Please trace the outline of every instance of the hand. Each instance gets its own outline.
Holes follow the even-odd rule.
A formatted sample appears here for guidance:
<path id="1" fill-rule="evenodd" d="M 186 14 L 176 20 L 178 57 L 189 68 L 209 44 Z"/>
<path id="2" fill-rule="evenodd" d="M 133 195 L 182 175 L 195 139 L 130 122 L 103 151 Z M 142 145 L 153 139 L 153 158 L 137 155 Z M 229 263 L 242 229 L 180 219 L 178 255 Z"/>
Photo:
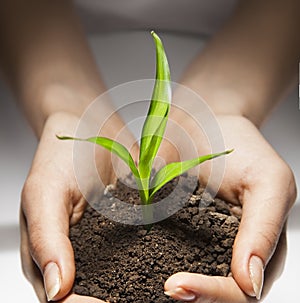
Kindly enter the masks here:
<path id="1" fill-rule="evenodd" d="M 24 274 L 32 284 L 41 303 L 50 300 L 66 303 L 85 302 L 104 302 L 93 298 L 82 297 L 71 293 L 75 275 L 75 269 L 73 249 L 68 237 L 70 225 L 74 224 L 79 220 L 85 209 L 86 201 L 79 189 L 74 175 L 73 158 L 73 141 L 60 141 L 54 136 L 58 134 L 73 135 L 79 119 L 66 113 L 59 113 L 49 118 L 45 125 L 33 163 L 22 193 L 20 218 L 21 232 L 21 255 Z M 110 183 L 114 177 L 111 161 L 111 154 L 103 148 L 93 146 L 99 160 L 98 168 L 103 180 L 104 184 Z M 123 138 L 129 142 L 135 142 L 128 132 Z M 93 177 L 86 179 L 92 183 Z M 88 146 L 88 143 L 82 142 L 83 146 Z M 84 185 L 94 187 L 91 183 Z M 111 135 L 107 131 L 106 136 Z"/>
<path id="2" fill-rule="evenodd" d="M 288 166 L 265 140 L 254 125 L 244 117 L 223 115 L 216 117 L 222 131 L 226 148 L 233 148 L 234 152 L 226 157 L 226 168 L 224 176 L 218 195 L 228 201 L 237 205 L 241 205 L 243 210 L 241 224 L 234 244 L 231 268 L 233 277 L 211 277 L 199 274 L 183 273 L 178 273 L 170 277 L 165 284 L 165 289 L 173 298 L 184 301 L 201 302 L 247 302 L 255 301 L 252 297 L 260 298 L 263 285 L 263 280 L 265 272 L 265 281 L 262 295 L 265 296 L 274 281 L 280 274 L 283 267 L 286 247 L 284 226 L 290 209 L 296 197 L 296 188 L 293 174 Z M 196 144 L 199 154 L 210 154 L 209 145 L 201 131 L 192 120 L 175 110 L 172 119 L 176 121 L 186 130 Z M 200 180 L 207 183 L 211 163 L 207 162 L 202 166 Z M 161 156 L 168 160 L 168 155 L 177 153 L 170 152 L 170 145 L 165 143 L 161 151 Z M 168 129 L 167 135 L 169 140 L 178 144 L 175 133 L 172 129 Z M 214 159 L 216 165 L 221 159 Z"/>

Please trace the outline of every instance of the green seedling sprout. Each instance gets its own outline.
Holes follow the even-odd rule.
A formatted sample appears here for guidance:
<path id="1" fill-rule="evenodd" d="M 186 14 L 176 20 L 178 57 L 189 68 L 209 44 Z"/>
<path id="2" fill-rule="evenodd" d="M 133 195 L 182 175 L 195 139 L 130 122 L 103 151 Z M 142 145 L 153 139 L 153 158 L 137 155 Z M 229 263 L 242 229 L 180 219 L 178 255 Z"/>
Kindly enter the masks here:
<path id="1" fill-rule="evenodd" d="M 142 205 L 151 205 L 155 193 L 168 182 L 186 172 L 192 168 L 208 160 L 224 155 L 229 154 L 233 150 L 227 150 L 223 152 L 206 155 L 186 161 L 170 163 L 160 169 L 151 179 L 152 166 L 163 138 L 167 123 L 170 109 L 171 97 L 171 87 L 169 66 L 163 45 L 157 34 L 153 31 L 150 32 L 154 40 L 156 48 L 156 79 L 149 108 L 146 119 L 143 126 L 140 142 L 139 162 L 137 166 L 130 153 L 125 146 L 115 141 L 105 137 L 91 137 L 86 139 L 63 136 L 57 136 L 58 139 L 65 140 L 74 140 L 91 142 L 99 145 L 107 149 L 111 152 L 115 154 L 127 164 L 131 171 L 136 181 L 139 192 Z M 149 213 L 143 213 L 147 220 L 151 219 L 153 214 Z"/>

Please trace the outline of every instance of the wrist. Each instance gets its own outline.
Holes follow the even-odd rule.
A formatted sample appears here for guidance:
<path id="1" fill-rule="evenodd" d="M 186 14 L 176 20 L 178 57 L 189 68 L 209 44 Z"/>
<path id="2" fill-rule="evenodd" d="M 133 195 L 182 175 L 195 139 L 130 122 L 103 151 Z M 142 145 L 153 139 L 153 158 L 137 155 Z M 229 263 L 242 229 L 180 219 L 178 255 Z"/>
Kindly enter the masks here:
<path id="1" fill-rule="evenodd" d="M 39 138 L 46 124 L 51 126 L 52 132 L 56 135 L 62 135 L 80 137 L 87 137 L 102 136 L 115 139 L 119 136 L 121 132 L 125 132 L 124 139 L 118 138 L 121 144 L 126 145 L 129 137 L 131 141 L 134 139 L 124 127 L 124 122 L 113 105 L 109 96 L 103 91 L 91 90 L 82 91 L 70 89 L 67 87 L 53 86 L 48 92 L 43 100 L 41 108 L 41 116 L 43 118 L 38 126 L 38 131 L 37 135 Z"/>
<path id="2" fill-rule="evenodd" d="M 41 87 L 35 94 L 33 102 L 36 100 L 36 106 L 27 107 L 31 111 L 26 113 L 29 121 L 38 138 L 40 136 L 45 124 L 48 119 L 61 113 L 75 117 L 79 119 L 91 103 L 101 94 L 105 91 L 104 86 L 99 85 L 97 88 L 85 87 L 77 87 L 75 88 L 65 84 L 55 83 L 56 84 L 51 84 L 46 87 Z M 112 106 L 108 99 L 104 105 L 103 101 L 103 112 L 112 112 Z M 26 99 L 30 99 L 27 95 Z"/>
<path id="3" fill-rule="evenodd" d="M 225 85 L 219 84 L 213 81 L 208 81 L 200 76 L 182 81 L 182 85 L 190 89 L 195 93 L 195 97 L 191 97 L 193 103 L 189 105 L 191 112 L 195 111 L 198 107 L 199 102 L 206 104 L 212 112 L 216 115 L 241 116 L 246 118 L 258 127 L 259 127 L 270 109 L 267 102 L 264 102 L 263 97 L 259 96 L 255 96 L 255 94 L 249 93 L 248 90 L 243 90 L 242 87 L 236 87 L 233 85 Z M 184 92 L 183 94 L 180 89 L 174 93 L 174 103 L 180 106 L 184 103 L 186 104 L 186 98 L 183 98 Z M 261 103 L 257 101 L 261 99 Z"/>

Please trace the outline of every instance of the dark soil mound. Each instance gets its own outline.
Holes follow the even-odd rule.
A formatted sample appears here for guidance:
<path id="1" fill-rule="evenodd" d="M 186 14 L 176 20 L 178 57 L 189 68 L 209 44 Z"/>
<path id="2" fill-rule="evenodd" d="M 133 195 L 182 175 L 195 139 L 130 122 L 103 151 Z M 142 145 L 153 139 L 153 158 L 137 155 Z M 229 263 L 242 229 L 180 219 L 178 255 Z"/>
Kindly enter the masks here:
<path id="1" fill-rule="evenodd" d="M 212 275 L 227 276 L 230 272 L 230 267 L 233 243 L 239 226 L 239 219 L 231 213 L 231 209 L 228 204 L 217 198 L 213 199 L 209 194 L 198 188 L 182 209 L 164 221 L 154 224 L 149 232 L 142 226 L 126 225 L 114 222 L 106 218 L 88 206 L 81 221 L 70 230 L 70 236 L 75 253 L 76 273 L 74 292 L 83 295 L 93 296 L 108 302 L 144 303 L 157 302 L 162 303 L 176 301 L 165 296 L 163 290 L 164 283 L 169 276 L 177 272 L 185 271 Z M 123 184 L 119 182 L 112 194 L 117 194 L 121 200 L 124 195 L 128 200 L 128 193 L 131 189 L 125 189 Z M 131 202 L 138 199 L 138 195 L 133 191 Z"/>

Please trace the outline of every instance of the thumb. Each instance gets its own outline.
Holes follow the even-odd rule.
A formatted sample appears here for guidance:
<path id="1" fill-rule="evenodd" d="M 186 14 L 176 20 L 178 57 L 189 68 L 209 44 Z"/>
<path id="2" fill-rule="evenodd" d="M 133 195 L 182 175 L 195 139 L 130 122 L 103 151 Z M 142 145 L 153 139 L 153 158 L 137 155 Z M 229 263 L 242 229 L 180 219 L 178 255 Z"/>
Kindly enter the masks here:
<path id="1" fill-rule="evenodd" d="M 21 248 L 23 268 L 25 274 L 29 279 L 38 293 L 39 298 L 43 296 L 41 288 L 41 282 L 43 283 L 45 292 L 48 300 L 59 300 L 69 293 L 73 285 L 75 274 L 74 256 L 72 247 L 68 237 L 69 229 L 69 214 L 65 203 L 62 202 L 57 190 L 52 190 L 43 194 L 36 188 L 28 192 L 28 187 L 24 192 L 22 199 L 23 217 L 23 224 L 21 224 Z M 32 268 L 34 264 L 32 258 L 40 271 L 39 280 L 37 277 L 37 271 Z"/>
<path id="2" fill-rule="evenodd" d="M 243 209 L 243 213 L 238 233 L 234 245 L 232 261 L 231 267 L 234 278 L 243 291 L 249 295 L 260 299 L 263 290 L 265 269 L 275 251 L 287 217 L 290 208 L 296 196 L 296 192 L 292 174 L 286 169 L 287 175 L 282 170 L 277 174 L 274 172 L 273 176 L 282 176 L 280 177 L 274 177 L 273 180 L 269 180 L 258 182 L 250 189 L 245 190 L 242 197 Z M 277 268 L 272 268 L 274 280 L 274 272 L 279 272 L 279 268 L 281 264 L 272 264 Z"/>
<path id="3" fill-rule="evenodd" d="M 241 290 L 232 277 L 209 276 L 201 274 L 180 272 L 173 275 L 165 282 L 165 294 L 172 297 L 176 300 L 180 300 L 185 302 L 202 303 L 206 302 L 239 303 L 245 303 L 250 302 L 244 292 Z"/>

